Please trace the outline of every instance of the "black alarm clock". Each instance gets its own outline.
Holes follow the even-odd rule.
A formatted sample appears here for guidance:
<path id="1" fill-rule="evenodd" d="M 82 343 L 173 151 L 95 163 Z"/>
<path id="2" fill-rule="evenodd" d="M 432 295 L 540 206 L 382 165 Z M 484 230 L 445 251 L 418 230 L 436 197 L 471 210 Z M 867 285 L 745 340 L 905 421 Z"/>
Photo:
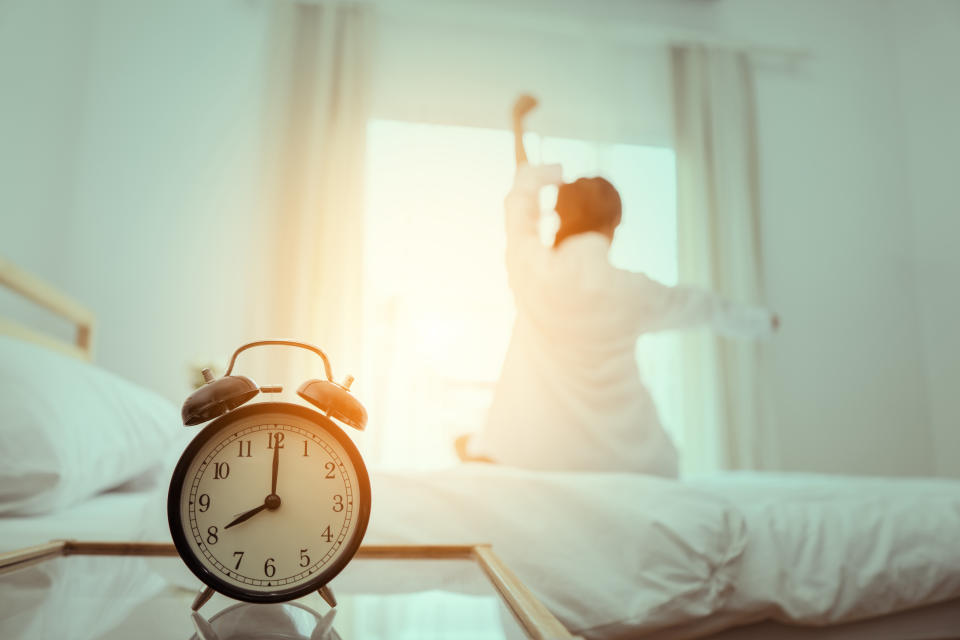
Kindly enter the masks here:
<path id="1" fill-rule="evenodd" d="M 328 584 L 354 557 L 366 531 L 372 503 L 368 472 L 356 447 L 338 423 L 362 430 L 368 417 L 364 408 L 350 392 L 351 376 L 341 384 L 334 382 L 329 360 L 321 349 L 305 343 L 283 340 L 264 340 L 243 345 L 234 352 L 224 377 L 216 379 L 204 369 L 205 385 L 193 393 L 182 406 L 183 425 L 197 425 L 211 420 L 188 445 L 173 472 L 168 495 L 168 520 L 175 547 L 186 565 L 207 586 L 192 604 L 195 611 L 216 592 L 244 602 L 273 603 L 292 600 L 317 590 L 332 607 L 337 604 Z M 326 378 L 305 381 L 296 393 L 311 406 L 284 402 L 250 402 L 257 394 L 281 392 L 281 387 L 258 387 L 250 378 L 230 374 L 239 353 L 262 345 L 282 345 L 307 349 L 322 358 Z"/>

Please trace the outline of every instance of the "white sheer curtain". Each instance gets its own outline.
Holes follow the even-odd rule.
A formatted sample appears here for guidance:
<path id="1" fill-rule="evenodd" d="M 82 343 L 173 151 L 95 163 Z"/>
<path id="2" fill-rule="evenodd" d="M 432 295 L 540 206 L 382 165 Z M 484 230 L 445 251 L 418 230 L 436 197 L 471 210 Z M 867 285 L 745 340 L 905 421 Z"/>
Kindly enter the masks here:
<path id="1" fill-rule="evenodd" d="M 279 0 L 274 6 L 270 31 L 265 106 L 265 205 L 272 214 L 264 235 L 264 251 L 273 261 L 265 276 L 272 298 L 260 311 L 269 337 L 289 337 L 315 343 L 330 354 L 338 378 L 360 367 L 363 191 L 365 136 L 370 92 L 372 16 L 368 5 L 331 3 L 303 4 Z M 288 364 L 279 369 L 268 360 L 265 369 L 281 376 L 288 386 L 309 377 L 322 377 L 320 361 L 292 352 L 276 359 Z"/>
<path id="2" fill-rule="evenodd" d="M 694 46 L 671 49 L 673 82 L 677 173 L 678 275 L 681 282 L 708 287 L 740 303 L 763 303 L 763 293 L 760 224 L 755 135 L 754 94 L 750 62 L 744 53 Z M 681 465 L 685 473 L 735 468 L 761 468 L 775 465 L 770 418 L 765 411 L 762 344 L 723 340 L 703 331 L 683 335 L 683 361 L 684 395 L 682 424 L 684 448 Z"/>

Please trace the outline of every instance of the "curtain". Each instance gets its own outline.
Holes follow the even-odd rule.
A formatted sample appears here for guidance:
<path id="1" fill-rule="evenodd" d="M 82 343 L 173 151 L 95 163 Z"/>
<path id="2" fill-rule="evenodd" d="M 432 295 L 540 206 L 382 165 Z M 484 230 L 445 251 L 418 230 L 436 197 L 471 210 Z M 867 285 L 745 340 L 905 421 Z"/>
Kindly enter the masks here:
<path id="1" fill-rule="evenodd" d="M 737 302 L 757 304 L 763 300 L 762 265 L 754 93 L 750 64 L 746 54 L 697 46 L 684 46 L 671 48 L 677 169 L 678 277 L 681 282 L 707 287 Z M 682 339 L 684 396 L 681 426 L 685 445 L 680 466 L 684 472 L 761 468 L 775 466 L 772 425 L 764 401 L 762 344 L 725 340 L 704 331 L 687 333 Z"/>
<path id="2" fill-rule="evenodd" d="M 258 311 L 270 337 L 287 337 L 317 344 L 330 356 L 337 379 L 360 367 L 363 255 L 363 184 L 365 138 L 370 91 L 372 17 L 368 6 L 357 4 L 300 4 L 278 0 L 274 7 L 270 29 L 265 106 L 265 204 L 270 218 L 264 231 L 264 251 L 272 258 L 263 285 L 271 294 Z M 322 377 L 322 364 L 313 356 L 290 351 L 265 360 L 263 368 L 282 378 L 285 384 L 296 384 L 309 377 Z M 278 368 L 273 361 L 286 363 Z"/>

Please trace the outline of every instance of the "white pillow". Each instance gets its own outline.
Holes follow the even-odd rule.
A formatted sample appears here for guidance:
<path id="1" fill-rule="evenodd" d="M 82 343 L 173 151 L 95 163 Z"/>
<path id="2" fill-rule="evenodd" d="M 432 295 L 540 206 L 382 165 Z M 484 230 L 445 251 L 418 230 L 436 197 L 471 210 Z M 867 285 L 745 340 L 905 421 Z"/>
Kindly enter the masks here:
<path id="1" fill-rule="evenodd" d="M 674 481 L 640 474 L 528 471 L 494 465 L 467 465 L 457 469 L 426 473 L 376 473 L 372 474 L 373 507 L 365 544 L 460 544 L 491 543 L 496 554 L 519 576 L 571 632 L 592 639 L 628 638 L 712 614 L 722 606 L 731 593 L 747 540 L 743 515 L 723 499 Z M 338 578 L 337 588 L 343 589 L 350 576 Z M 411 571 L 410 590 L 420 587 Z"/>
<path id="2" fill-rule="evenodd" d="M 170 441 L 177 437 L 182 429 L 178 408 L 164 398 L 92 365 L 19 340 L 0 336 L 0 514 L 32 514 L 43 513 L 77 503 L 90 496 L 133 479 L 156 465 Z"/>

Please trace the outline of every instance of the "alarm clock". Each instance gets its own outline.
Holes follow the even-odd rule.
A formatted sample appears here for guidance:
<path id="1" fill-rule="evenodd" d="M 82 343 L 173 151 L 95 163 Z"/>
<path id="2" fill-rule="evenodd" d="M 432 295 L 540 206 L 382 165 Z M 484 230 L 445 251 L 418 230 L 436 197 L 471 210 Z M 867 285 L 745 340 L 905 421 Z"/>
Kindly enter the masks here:
<path id="1" fill-rule="evenodd" d="M 337 604 L 328 584 L 356 554 L 369 522 L 371 499 L 369 476 L 359 451 L 339 424 L 364 430 L 368 414 L 351 392 L 352 376 L 339 385 L 334 380 L 328 356 L 316 346 L 290 340 L 265 340 L 245 344 L 234 352 L 224 377 L 217 379 L 204 369 L 205 383 L 184 402 L 182 416 L 185 427 L 209 422 L 190 442 L 175 467 L 168 492 L 167 515 L 174 546 L 189 569 L 205 584 L 191 607 L 195 612 L 216 592 L 237 600 L 254 603 L 287 602 L 317 590 L 331 607 Z M 256 395 L 282 392 L 281 386 L 258 387 L 250 378 L 231 374 L 238 355 L 249 348 L 276 344 L 305 349 L 322 359 L 326 378 L 305 381 L 298 389 L 298 396 L 310 405 L 268 401 L 250 402 Z"/>

